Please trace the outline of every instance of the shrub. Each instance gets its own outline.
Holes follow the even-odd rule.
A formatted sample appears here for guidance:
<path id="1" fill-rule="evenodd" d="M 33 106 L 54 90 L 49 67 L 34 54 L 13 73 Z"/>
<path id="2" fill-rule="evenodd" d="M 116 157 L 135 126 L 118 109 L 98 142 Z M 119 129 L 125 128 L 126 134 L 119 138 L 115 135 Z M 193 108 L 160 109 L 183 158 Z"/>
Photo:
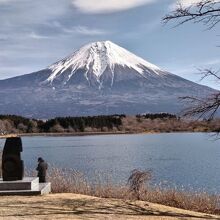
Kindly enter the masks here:
<path id="1" fill-rule="evenodd" d="M 152 174 L 151 176 L 151 171 L 147 170 L 148 171 L 141 171 L 136 169 L 132 171 L 130 177 L 128 179 L 129 188 L 130 192 L 134 195 L 137 200 L 140 200 L 142 192 L 142 191 L 146 185 L 147 182 L 151 180 Z"/>

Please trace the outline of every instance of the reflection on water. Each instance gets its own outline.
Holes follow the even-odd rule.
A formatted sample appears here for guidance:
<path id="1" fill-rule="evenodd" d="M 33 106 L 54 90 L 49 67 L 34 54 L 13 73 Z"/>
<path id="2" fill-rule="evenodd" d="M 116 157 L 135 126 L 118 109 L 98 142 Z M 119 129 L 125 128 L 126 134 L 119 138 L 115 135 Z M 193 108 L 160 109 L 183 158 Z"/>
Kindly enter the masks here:
<path id="1" fill-rule="evenodd" d="M 174 185 L 187 187 L 202 188 L 211 191 L 220 191 L 220 148 L 219 141 L 212 141 L 209 135 L 200 133 L 170 133 L 167 134 L 111 135 L 101 136 L 59 137 L 23 137 L 23 150 L 22 157 L 27 168 L 35 169 L 38 157 L 42 155 L 50 164 L 54 164 L 59 167 L 68 168 L 73 168 L 84 173 L 90 177 L 96 172 L 104 173 L 113 177 L 113 182 L 126 181 L 131 170 L 136 169 L 152 169 L 155 183 L 159 183 L 163 181 Z M 4 146 L 1 139 L 0 145 Z"/>

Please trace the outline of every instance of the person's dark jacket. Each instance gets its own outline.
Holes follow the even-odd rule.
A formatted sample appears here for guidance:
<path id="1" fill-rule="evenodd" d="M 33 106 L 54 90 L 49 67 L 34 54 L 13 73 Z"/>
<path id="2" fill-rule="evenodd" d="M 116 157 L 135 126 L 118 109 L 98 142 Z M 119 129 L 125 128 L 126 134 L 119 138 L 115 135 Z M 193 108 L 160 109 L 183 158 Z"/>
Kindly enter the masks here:
<path id="1" fill-rule="evenodd" d="M 43 160 L 39 162 L 37 168 L 36 169 L 38 172 L 38 177 L 41 177 L 39 176 L 44 177 L 46 176 L 46 172 L 48 167 L 47 163 Z"/>

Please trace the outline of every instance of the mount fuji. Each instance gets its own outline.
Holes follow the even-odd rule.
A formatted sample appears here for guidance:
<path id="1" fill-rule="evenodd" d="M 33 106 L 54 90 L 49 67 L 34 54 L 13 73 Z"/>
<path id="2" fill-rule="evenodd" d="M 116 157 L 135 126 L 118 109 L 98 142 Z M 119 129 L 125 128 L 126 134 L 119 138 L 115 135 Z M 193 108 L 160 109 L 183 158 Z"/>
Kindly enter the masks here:
<path id="1" fill-rule="evenodd" d="M 206 96 L 216 91 L 208 87 L 200 85 L 165 71 L 128 51 L 125 49 L 109 41 L 91 43 L 84 46 L 69 56 L 53 64 L 45 69 L 32 73 L 3 80 L 0 80 L 0 114 L 17 114 L 29 117 L 48 118 L 58 116 L 74 116 L 89 115 L 112 114 L 139 114 L 149 112 L 162 112 L 177 113 L 183 108 L 183 104 L 179 102 L 178 98 L 182 96 L 193 95 L 199 97 Z"/>

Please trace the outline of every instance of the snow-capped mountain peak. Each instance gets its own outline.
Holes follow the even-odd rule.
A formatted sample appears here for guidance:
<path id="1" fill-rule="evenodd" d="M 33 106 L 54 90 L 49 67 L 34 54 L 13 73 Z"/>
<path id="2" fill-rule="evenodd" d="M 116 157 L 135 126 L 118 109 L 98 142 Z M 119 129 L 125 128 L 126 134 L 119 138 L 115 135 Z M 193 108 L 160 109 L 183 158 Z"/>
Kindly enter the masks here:
<path id="1" fill-rule="evenodd" d="M 170 73 L 159 69 L 158 67 L 146 61 L 124 49 L 109 41 L 104 42 L 98 42 L 89 44 L 76 51 L 70 56 L 57 62 L 51 66 L 36 72 L 3 80 L 0 80 L 0 114 L 24 115 L 28 117 L 47 118 L 62 116 L 105 115 L 116 114 L 124 114 L 133 115 L 140 114 L 144 112 L 163 112 L 178 113 L 184 108 L 183 103 L 179 102 L 178 97 L 194 95 L 200 99 L 216 92 L 215 90 L 192 82 Z"/>
<path id="2" fill-rule="evenodd" d="M 101 84 L 100 79 L 103 74 L 108 68 L 112 74 L 113 78 L 116 65 L 124 68 L 128 68 L 135 71 L 142 76 L 146 78 L 146 72 L 150 72 L 157 75 L 161 75 L 165 73 L 158 67 L 152 64 L 137 56 L 123 48 L 115 44 L 110 41 L 103 41 L 101 42 L 96 42 L 88 44 L 76 51 L 71 55 L 53 64 L 49 68 L 52 72 L 46 81 L 52 83 L 56 78 L 61 76 L 64 72 L 68 71 L 68 75 L 63 83 L 66 84 L 79 69 L 84 71 L 84 75 L 88 80 L 88 73 L 93 73 L 97 81 Z"/>

